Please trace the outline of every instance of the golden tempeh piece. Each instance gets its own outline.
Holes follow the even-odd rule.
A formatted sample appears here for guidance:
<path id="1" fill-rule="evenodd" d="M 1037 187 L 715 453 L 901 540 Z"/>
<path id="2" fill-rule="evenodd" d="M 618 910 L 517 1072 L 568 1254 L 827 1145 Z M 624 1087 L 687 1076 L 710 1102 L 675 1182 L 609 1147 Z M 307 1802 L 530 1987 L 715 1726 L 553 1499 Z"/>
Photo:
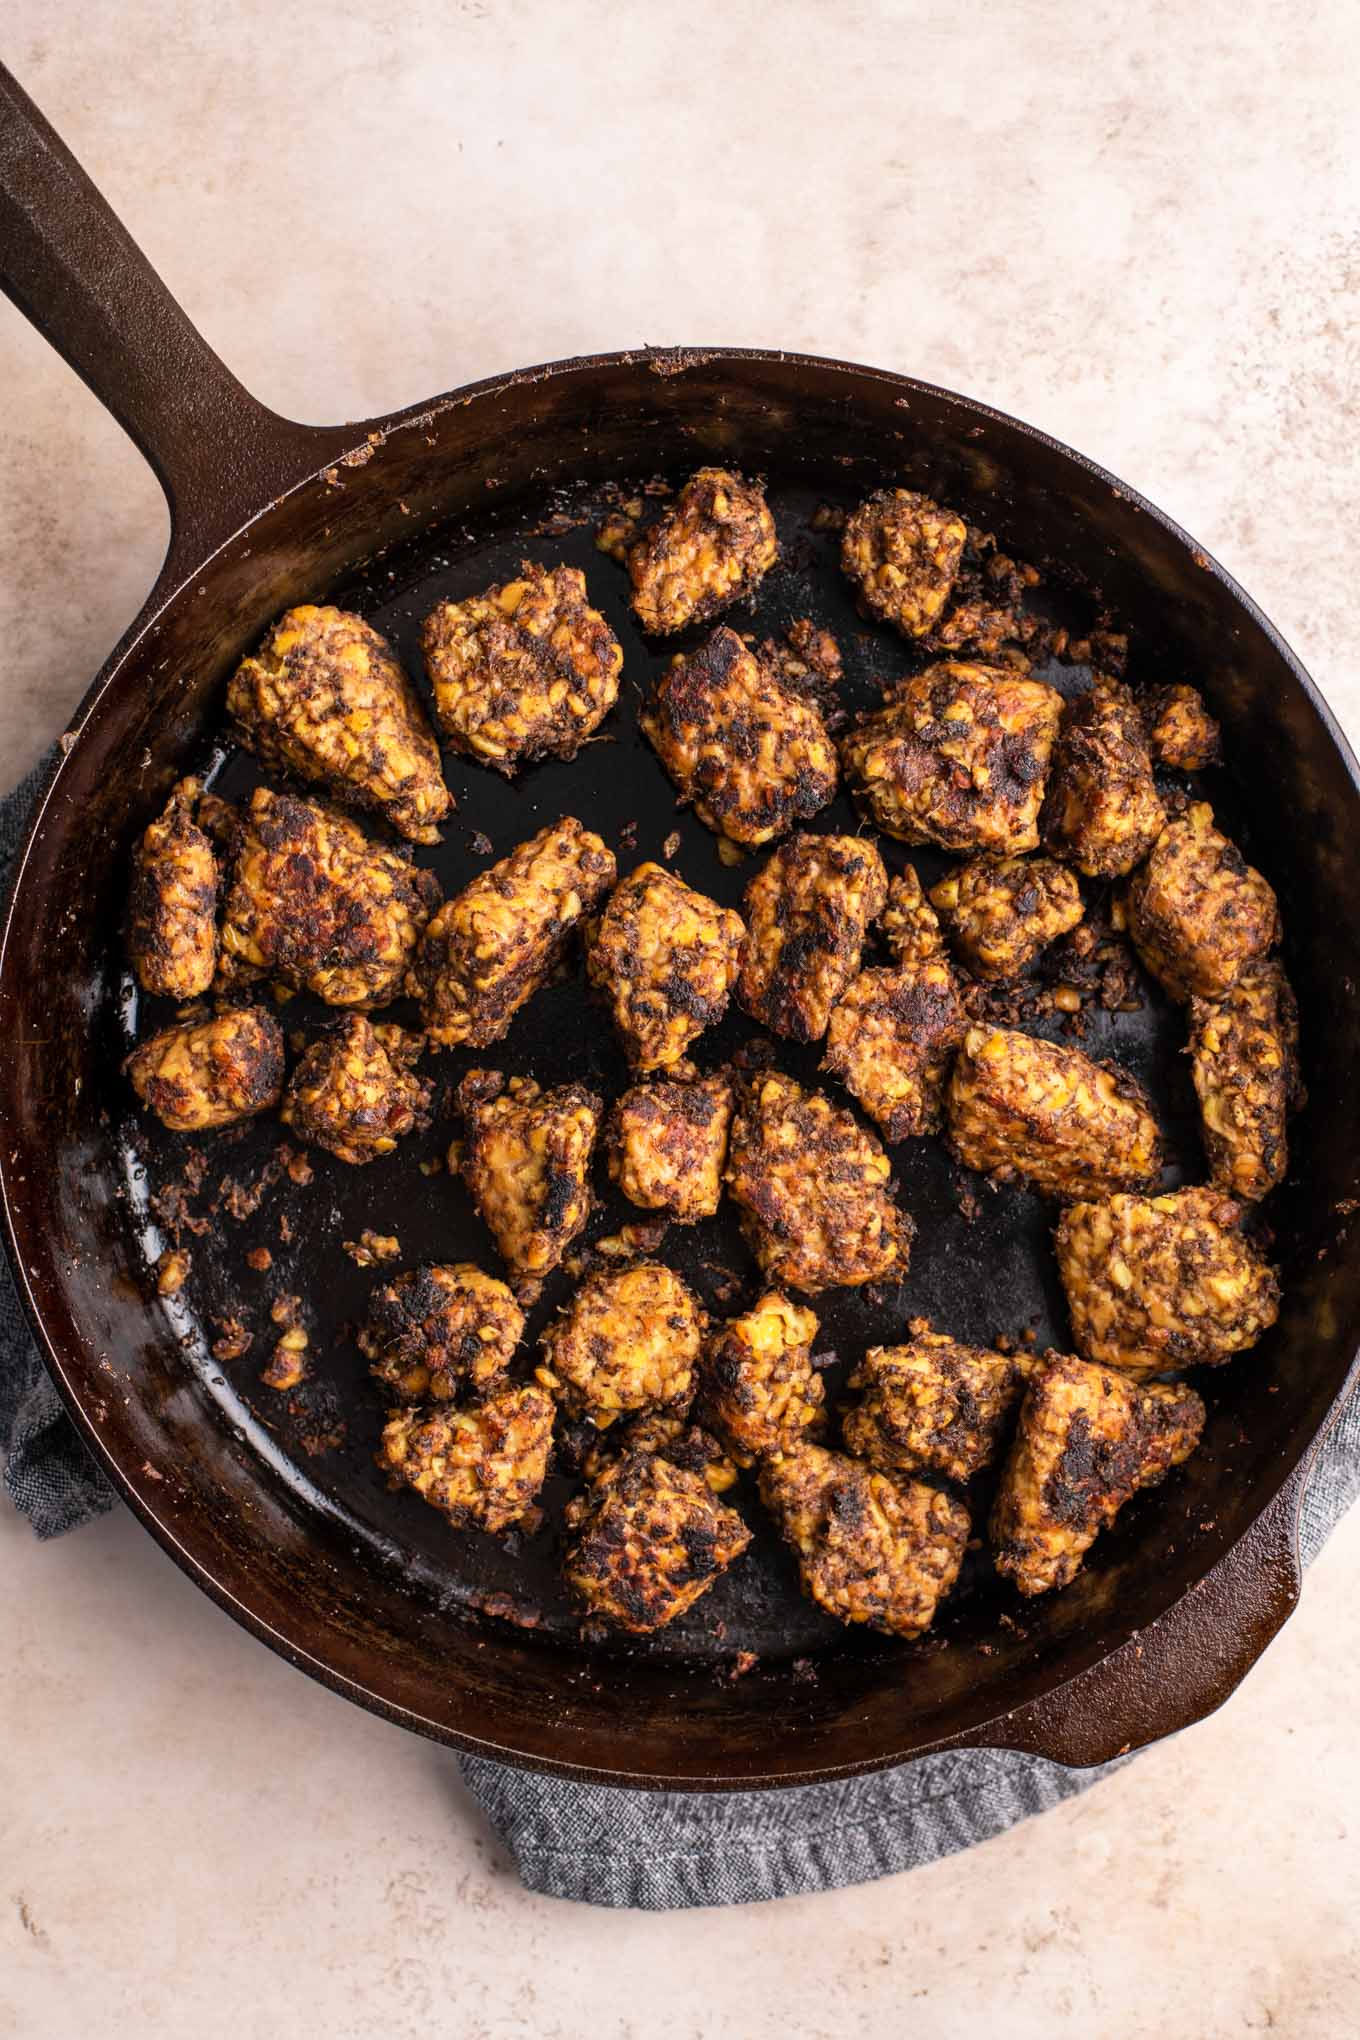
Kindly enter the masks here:
<path id="1" fill-rule="evenodd" d="M 609 996 L 614 1022 L 632 1064 L 643 1073 L 682 1061 L 696 1037 L 723 1017 L 738 970 L 746 931 L 741 918 L 656 863 L 646 862 L 618 884 L 587 934 L 587 969 L 592 984 Z"/>
<path id="2" fill-rule="evenodd" d="M 1143 1088 L 1119 1064 L 1097 1064 L 1080 1051 L 1006 1029 L 977 1024 L 968 1030 L 955 1062 L 948 1095 L 950 1143 L 961 1162 L 1005 1181 L 1019 1175 L 1045 1194 L 1070 1199 L 1144 1187 L 1156 1182 L 1161 1163 L 1159 1130 Z"/>
<path id="3" fill-rule="evenodd" d="M 367 1320 L 356 1336 L 357 1347 L 372 1362 L 370 1372 L 404 1403 L 449 1402 L 466 1389 L 478 1396 L 499 1380 L 509 1366 L 523 1334 L 525 1315 L 507 1285 L 470 1263 L 422 1266 L 376 1288 L 370 1300 Z"/>
<path id="4" fill-rule="evenodd" d="M 777 1290 L 769 1290 L 750 1309 L 728 1320 L 708 1343 L 701 1372 L 701 1415 L 722 1439 L 736 1465 L 746 1468 L 770 1454 L 793 1449 L 805 1435 L 815 1435 L 825 1426 L 824 1381 L 811 1365 L 812 1343 L 818 1334 L 818 1317 Z"/>
<path id="5" fill-rule="evenodd" d="M 774 665 L 756 653 L 732 630 L 722 625 L 692 653 L 675 657 L 641 712 L 639 724 L 683 798 L 693 803 L 697 817 L 716 833 L 746 847 L 760 846 L 821 810 L 835 795 L 838 774 L 837 753 L 815 699 L 781 681 Z"/>
<path id="6" fill-rule="evenodd" d="M 751 1532 L 737 1513 L 719 1501 L 701 1474 L 646 1451 L 631 1451 L 601 1470 L 585 1491 L 568 1505 L 566 1521 L 571 1537 L 563 1565 L 566 1583 L 592 1615 L 632 1634 L 648 1634 L 665 1626 L 689 1609 L 749 1545 Z"/>
<path id="7" fill-rule="evenodd" d="M 516 1012 L 543 986 L 566 945 L 571 929 L 591 912 L 614 882 L 617 863 L 601 839 L 570 815 L 537 833 L 447 901 L 431 919 L 409 977 L 408 991 L 419 1000 L 429 1041 L 437 1047 L 488 1046 L 504 1037 Z"/>
<path id="8" fill-rule="evenodd" d="M 843 570 L 856 588 L 862 606 L 872 615 L 894 625 L 909 639 L 925 635 L 940 617 L 956 578 L 967 535 L 964 519 L 919 493 L 907 489 L 882 490 L 863 503 L 848 517 L 842 538 L 841 559 Z"/>
<path id="9" fill-rule="evenodd" d="M 540 1382 L 560 1393 L 565 1408 L 604 1428 L 623 1412 L 654 1408 L 684 1413 L 693 1397 L 696 1371 L 707 1321 L 701 1306 L 680 1278 L 660 1263 L 639 1262 L 618 1270 L 607 1269 L 587 1278 L 543 1334 L 541 1345 L 545 1363 L 537 1370 Z"/>
<path id="10" fill-rule="evenodd" d="M 610 1176 L 630 1201 L 644 1210 L 660 1211 L 679 1224 L 689 1224 L 714 1215 L 719 1207 L 733 1106 L 732 1085 L 722 1074 L 691 1082 L 661 1080 L 632 1088 L 614 1104 L 608 1127 L 608 1164 Z"/>
<path id="11" fill-rule="evenodd" d="M 258 1114 L 276 1105 L 283 1089 L 284 1051 L 282 1031 L 272 1015 L 260 1007 L 246 1007 L 190 1019 L 155 1034 L 128 1057 L 123 1067 L 139 1099 L 173 1132 L 196 1132 L 221 1127 Z"/>
<path id="12" fill-rule="evenodd" d="M 175 786 L 162 813 L 147 827 L 134 853 L 129 912 L 128 951 L 142 991 L 187 1001 L 209 991 L 216 967 L 218 942 L 216 920 L 221 875 L 211 839 L 194 818 L 200 781 L 188 777 Z"/>
<path id="13" fill-rule="evenodd" d="M 942 1121 L 944 1089 L 953 1055 L 968 1025 L 948 962 L 941 957 L 931 962 L 905 964 L 897 969 L 872 968 L 861 971 L 832 1010 L 822 1068 L 837 1076 L 890 1143 L 937 1131 Z"/>
<path id="14" fill-rule="evenodd" d="M 378 1460 L 395 1486 L 410 1487 L 458 1528 L 477 1528 L 497 1535 L 518 1524 L 531 1509 L 547 1475 L 555 1412 L 551 1398 L 538 1386 L 504 1387 L 478 1404 L 462 1410 L 399 1409 L 384 1427 Z"/>
<path id="15" fill-rule="evenodd" d="M 243 659 L 228 685 L 227 706 L 242 742 L 269 764 L 329 790 L 335 798 L 381 814 L 399 832 L 417 843 L 434 844 L 453 803 L 443 780 L 438 746 L 416 690 L 387 641 L 362 618 L 330 606 L 304 605 L 290 610 L 273 625 L 258 653 Z"/>
<path id="16" fill-rule="evenodd" d="M 901 967 L 922 966 L 949 961 L 938 919 L 923 889 L 914 867 L 909 866 L 889 883 L 886 906 L 881 918 L 880 932 L 893 959 Z"/>
<path id="17" fill-rule="evenodd" d="M 267 976 L 335 1005 L 379 1007 L 397 998 L 420 936 L 441 894 L 434 874 L 415 867 L 403 853 L 374 844 L 352 820 L 323 804 L 257 787 L 243 817 L 224 914 L 219 977 L 224 983 Z"/>
<path id="18" fill-rule="evenodd" d="M 1279 1286 L 1275 1272 L 1238 1229 L 1242 1207 L 1216 1189 L 1200 1186 L 1153 1197 L 1116 1195 L 1104 1201 L 1075 1203 L 1064 1213 L 1055 1233 L 1055 1249 L 1077 1349 L 1087 1358 L 1135 1377 L 1221 1363 L 1254 1344 L 1278 1316 Z"/>
<path id="19" fill-rule="evenodd" d="M 927 1484 L 870 1470 L 856 1460 L 807 1442 L 761 1464 L 759 1492 L 798 1559 L 802 1590 L 831 1616 L 905 1638 L 917 1637 L 931 1626 L 939 1605 L 957 1579 L 970 1529 L 968 1513 L 953 1497 Z"/>
<path id="20" fill-rule="evenodd" d="M 362 1165 L 394 1151 L 401 1136 L 429 1126 L 434 1086 L 411 1069 L 424 1047 L 420 1036 L 394 1025 L 374 1025 L 366 1016 L 356 1013 L 347 1015 L 307 1048 L 288 1083 L 280 1118 L 297 1132 L 352 1165 Z"/>
<path id="21" fill-rule="evenodd" d="M 424 619 L 422 645 L 440 726 L 458 751 L 511 777 L 522 766 L 547 757 L 572 759 L 616 703 L 624 651 L 603 616 L 588 604 L 586 579 L 579 569 L 561 566 L 548 569 L 525 560 L 519 577 L 459 602 L 442 602 Z"/>
<path id="22" fill-rule="evenodd" d="M 1221 731 L 1197 690 L 1186 684 L 1171 684 L 1156 690 L 1143 704 L 1143 718 L 1151 754 L 1156 761 L 1169 768 L 1189 772 L 1201 770 L 1221 759 Z"/>
<path id="23" fill-rule="evenodd" d="M 996 1568 L 1027 1597 L 1065 1586 L 1076 1576 L 1093 1541 L 1137 1490 L 1157 1484 L 1195 1450 L 1203 1428 L 1206 1410 L 1199 1396 L 1184 1386 L 1140 1386 L 1111 1371 L 1067 1355 L 1048 1355 L 1036 1365 L 1022 1403 L 1018 1434 L 993 1507 L 990 1528 Z"/>
<path id="24" fill-rule="evenodd" d="M 820 1092 L 807 1091 L 783 1073 L 768 1071 L 743 1082 L 733 1124 L 726 1175 L 727 1188 L 740 1209 L 742 1229 L 766 1278 L 808 1294 L 906 1276 L 913 1223 L 893 1200 L 890 1162 L 879 1141 Z"/>
<path id="25" fill-rule="evenodd" d="M 1003 667 L 948 660 L 898 684 L 881 708 L 862 718 L 841 740 L 841 757 L 847 776 L 872 820 L 887 833 L 909 844 L 934 843 L 947 849 L 1013 856 L 1037 847 L 1039 814 L 1063 700 L 1054 688 Z"/>
<path id="26" fill-rule="evenodd" d="M 1127 874 L 1150 851 L 1167 819 L 1156 790 L 1142 720 L 1132 695 L 1118 682 L 1106 679 L 1065 709 L 1054 754 L 1041 826 L 1045 845 L 1087 876 L 1108 878 Z"/>
<path id="27" fill-rule="evenodd" d="M 473 1070 L 462 1081 L 457 1094 L 467 1130 L 460 1149 L 450 1153 L 450 1171 L 461 1170 L 464 1181 L 505 1262 L 517 1276 L 542 1276 L 558 1265 L 567 1247 L 585 1225 L 593 1203 L 588 1174 L 601 1113 L 601 1099 L 575 1083 L 545 1092 L 530 1078 L 512 1077 L 507 1084 L 499 1072 Z"/>
<path id="28" fill-rule="evenodd" d="M 1071 872 L 1053 859 L 1041 856 L 1003 859 L 974 858 L 955 869 L 930 890 L 930 902 L 940 912 L 960 957 L 973 976 L 987 982 L 1012 978 L 1027 969 L 1047 946 L 1078 925 L 1085 913 L 1079 886 Z"/>
<path id="29" fill-rule="evenodd" d="M 1299 1094 L 1297 1011 L 1291 987 L 1277 963 L 1246 968 L 1219 1001 L 1191 998 L 1189 1012 L 1193 1082 L 1200 1102 L 1203 1136 L 1212 1181 L 1232 1194 L 1254 1201 L 1263 1197 L 1283 1179 L 1288 1163 L 1286 1119 Z"/>
<path id="30" fill-rule="evenodd" d="M 804 1043 L 822 1038 L 833 1006 L 857 971 L 866 934 L 883 909 L 887 895 L 887 875 L 877 847 L 860 837 L 800 833 L 775 851 L 745 889 L 748 935 L 736 992 L 740 1005 L 772 1032 Z"/>
<path id="31" fill-rule="evenodd" d="M 1018 1402 L 1034 1362 L 1028 1357 L 968 1346 L 932 1330 L 927 1319 L 914 1319 L 909 1323 L 910 1340 L 901 1346 L 869 1348 L 847 1384 L 861 1399 L 844 1414 L 842 1430 L 848 1453 L 887 1473 L 930 1471 L 964 1484 L 996 1457 L 1008 1418 Z"/>
<path id="32" fill-rule="evenodd" d="M 709 619 L 754 589 L 779 556 L 775 525 L 760 487 L 727 470 L 707 466 L 697 471 L 630 548 L 626 559 L 632 585 L 632 606 L 645 632 L 665 636 Z"/>
<path id="33" fill-rule="evenodd" d="M 1245 862 L 1237 848 L 1215 828 L 1211 807 L 1200 802 L 1166 825 L 1145 864 L 1129 880 L 1127 895 L 1129 932 L 1141 960 L 1175 999 L 1221 997 L 1244 968 L 1267 955 L 1281 937 L 1276 895 L 1263 876 Z"/>

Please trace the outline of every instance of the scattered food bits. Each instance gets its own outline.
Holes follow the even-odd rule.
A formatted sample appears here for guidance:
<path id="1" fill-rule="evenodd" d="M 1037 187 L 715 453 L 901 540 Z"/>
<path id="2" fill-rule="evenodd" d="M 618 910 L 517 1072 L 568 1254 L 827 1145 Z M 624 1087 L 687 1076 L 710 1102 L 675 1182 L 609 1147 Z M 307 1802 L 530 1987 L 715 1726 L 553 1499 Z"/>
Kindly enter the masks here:
<path id="1" fill-rule="evenodd" d="M 358 1241 L 342 1241 L 342 1249 L 358 1266 L 369 1267 L 382 1262 L 400 1258 L 401 1251 L 400 1242 L 397 1236 L 381 1235 L 368 1228 L 364 1228 Z"/>
<path id="2" fill-rule="evenodd" d="M 189 1275 L 191 1267 L 191 1257 L 188 1251 L 183 1249 L 171 1249 L 162 1254 L 156 1264 L 157 1290 L 161 1296 L 175 1295 L 182 1288 Z"/>

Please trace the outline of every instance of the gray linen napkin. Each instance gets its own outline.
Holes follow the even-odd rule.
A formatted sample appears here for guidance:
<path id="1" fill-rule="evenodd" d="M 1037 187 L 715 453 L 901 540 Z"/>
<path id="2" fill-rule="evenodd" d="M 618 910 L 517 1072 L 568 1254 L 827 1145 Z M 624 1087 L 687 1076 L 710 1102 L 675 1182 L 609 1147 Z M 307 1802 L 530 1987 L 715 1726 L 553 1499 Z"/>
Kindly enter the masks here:
<path id="1" fill-rule="evenodd" d="M 513 1857 L 526 1888 L 579 1902 L 660 1910 L 746 1902 L 844 1887 L 931 1862 L 983 1840 L 1092 1786 L 1125 1761 L 1081 1772 L 1007 1751 L 971 1751 L 926 1758 L 889 1772 L 832 1784 L 764 1793 L 658 1794 L 568 1783 L 478 1758 L 460 1758 L 464 1780 Z M 76 1435 L 34 1347 L 7 1262 L 0 1255 L 0 1452 L 7 1453 L 4 1486 L 41 1538 L 59 1536 L 113 1507 L 115 1496 Z M 1324 1443 L 1304 1504 L 1301 1546 L 1309 1562 L 1360 1489 L 1360 1402 L 1354 1397 Z M 9 868 L 29 809 L 50 768 L 48 758 L 0 804 L 0 899 L 7 897 Z"/>

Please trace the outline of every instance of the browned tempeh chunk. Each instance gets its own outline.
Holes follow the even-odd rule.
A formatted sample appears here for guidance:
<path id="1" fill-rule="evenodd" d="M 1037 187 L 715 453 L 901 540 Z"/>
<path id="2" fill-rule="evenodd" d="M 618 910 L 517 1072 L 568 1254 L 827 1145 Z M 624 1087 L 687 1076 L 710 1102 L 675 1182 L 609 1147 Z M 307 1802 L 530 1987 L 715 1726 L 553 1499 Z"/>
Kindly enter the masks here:
<path id="1" fill-rule="evenodd" d="M 487 1046 L 503 1039 L 516 1013 L 544 985 L 576 925 L 593 910 L 615 880 L 616 861 L 601 839 L 570 815 L 542 829 L 445 903 L 430 921 L 410 973 L 408 989 L 419 1001 L 429 1042 L 436 1047 Z"/>
<path id="2" fill-rule="evenodd" d="M 163 812 L 147 827 L 134 853 L 127 947 L 142 991 L 186 1001 L 207 993 L 213 982 L 218 952 L 217 917 L 220 873 L 212 841 L 194 817 L 201 782 L 187 777 L 174 788 Z"/>
<path id="3" fill-rule="evenodd" d="M 398 832 L 423 845 L 439 841 L 438 827 L 454 805 L 444 783 L 438 747 L 417 692 L 388 642 L 364 619 L 331 606 L 303 605 L 290 610 L 273 625 L 258 653 L 243 659 L 228 686 L 227 705 L 242 741 L 267 763 L 327 789 L 340 801 L 380 813 Z"/>
<path id="4" fill-rule="evenodd" d="M 870 1470 L 858 1461 L 805 1442 L 763 1462 L 759 1478 L 760 1494 L 797 1556 L 803 1591 L 828 1613 L 849 1624 L 862 1624 L 907 1639 L 930 1628 L 940 1603 L 957 1579 L 970 1529 L 968 1513 L 953 1497 L 925 1483 Z"/>
<path id="5" fill-rule="evenodd" d="M 747 847 L 760 846 L 823 809 L 836 793 L 838 757 L 817 702 L 805 690 L 788 686 L 772 663 L 745 644 L 735 632 L 722 625 L 694 652 L 676 656 L 641 712 L 640 725 L 683 798 L 692 802 L 698 818 L 721 836 Z"/>
<path id="6" fill-rule="evenodd" d="M 773 1032 L 804 1043 L 822 1038 L 832 1008 L 858 969 L 865 935 L 885 904 L 888 882 L 881 857 L 874 845 L 859 837 L 800 833 L 776 850 L 746 887 L 745 902 L 748 935 L 736 994 L 742 1007 Z"/>
<path id="7" fill-rule="evenodd" d="M 1156 1181 L 1161 1165 L 1159 1130 L 1145 1093 L 1129 1073 L 1113 1063 L 1097 1064 L 1080 1051 L 1007 1029 L 979 1025 L 969 1028 L 955 1061 L 948 1097 L 951 1144 L 961 1162 L 1004 1180 L 1020 1176 L 1047 1194 L 1066 1199 L 1144 1187 Z"/>
<path id="8" fill-rule="evenodd" d="M 519 577 L 458 602 L 442 601 L 425 618 L 421 640 L 441 728 L 459 752 L 510 777 L 526 764 L 548 757 L 571 759 L 600 725 L 616 701 L 623 662 L 623 649 L 603 616 L 588 604 L 585 577 L 578 569 L 558 565 L 550 570 L 525 560 Z"/>
<path id="9" fill-rule="evenodd" d="M 1176 999 L 1222 997 L 1243 969 L 1265 957 L 1281 937 L 1276 897 L 1263 875 L 1248 865 L 1234 845 L 1215 828 L 1211 807 L 1199 802 L 1166 825 L 1147 860 L 1128 882 L 1127 904 L 1130 935 L 1143 963 Z"/>
<path id="10" fill-rule="evenodd" d="M 617 885 L 587 937 L 587 962 L 591 982 L 609 998 L 616 1027 L 631 1062 L 644 1073 L 681 1062 L 698 1035 L 723 1017 L 738 971 L 745 931 L 741 916 L 692 888 L 661 865 L 648 861 Z"/>
<path id="11" fill-rule="evenodd" d="M 1154 1384 L 1144 1388 L 1114 1372 L 1069 1356 L 1052 1354 L 1035 1366 L 1022 1406 L 1018 1434 L 991 1514 L 995 1567 L 1028 1597 L 1071 1583 L 1093 1541 L 1137 1490 L 1157 1484 L 1196 1449 L 1206 1413 L 1200 1397 L 1186 1387 Z"/>
<path id="12" fill-rule="evenodd" d="M 634 611 L 644 631 L 666 636 L 710 619 L 755 588 L 779 555 L 775 526 L 760 485 L 721 467 L 699 468 L 656 519 L 640 535 L 627 554 Z"/>
<path id="13" fill-rule="evenodd" d="M 139 1099 L 172 1131 L 191 1132 L 215 1129 L 264 1112 L 278 1103 L 283 1088 L 284 1050 L 282 1031 L 273 1016 L 261 1007 L 247 1007 L 191 1018 L 153 1035 L 127 1058 L 124 1068 Z"/>
<path id="14" fill-rule="evenodd" d="M 1279 1289 L 1275 1272 L 1239 1228 L 1242 1207 L 1216 1189 L 1195 1187 L 1156 1196 L 1115 1195 L 1103 1201 L 1073 1203 L 1064 1214 L 1055 1232 L 1055 1248 L 1077 1348 L 1086 1358 L 1137 1376 L 1221 1363 L 1252 1345 L 1277 1318 Z"/>
<path id="15" fill-rule="evenodd" d="M 841 740 L 841 757 L 848 780 L 875 825 L 906 843 L 1013 856 L 1038 847 L 1038 819 L 1063 700 L 1053 688 L 1004 667 L 948 660 L 898 684 L 881 708 L 862 718 Z"/>

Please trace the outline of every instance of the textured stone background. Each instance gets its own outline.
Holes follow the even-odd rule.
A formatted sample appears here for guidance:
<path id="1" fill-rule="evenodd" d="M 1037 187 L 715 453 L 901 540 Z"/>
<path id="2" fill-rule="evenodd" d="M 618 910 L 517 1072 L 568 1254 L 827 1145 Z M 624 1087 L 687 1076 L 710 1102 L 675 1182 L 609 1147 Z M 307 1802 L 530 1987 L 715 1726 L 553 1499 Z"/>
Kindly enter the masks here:
<path id="1" fill-rule="evenodd" d="M 694 0 L 684 9 L 598 0 L 416 4 L 155 0 L 117 11 L 88 0 L 9 0 L 3 51 L 217 348 L 266 402 L 308 420 L 364 415 L 517 363 L 644 341 L 776 344 L 874 361 L 968 390 L 1075 443 L 1167 507 L 1240 577 L 1299 650 L 1354 733 L 1360 730 L 1360 685 L 1351 665 L 1360 291 L 1359 18 L 1347 0 L 1020 1 L 1004 6 Z M 1350 1828 L 1360 1815 L 1352 1668 L 1360 1651 L 1360 1520 L 1345 1525 L 1310 1579 L 1301 1612 L 1244 1689 L 1218 1716 L 1062 1812 L 947 1864 L 867 1890 L 719 1916 L 612 1918 L 523 1896 L 460 1794 L 450 1759 L 302 1681 L 215 1612 L 125 1518 L 40 1551 L 10 1515 L 0 1530 L 7 1645 L 0 1688 L 0 2032 L 168 2035 L 553 2035 L 876 2035 L 902 2023 L 933 2036 L 1225 2036 L 1271 2028 L 1301 2040 L 1351 2033 L 1360 1969 Z M 118 429 L 17 315 L 0 305 L 0 768 L 12 779 L 39 753 L 142 598 L 167 535 L 158 488 Z"/>

